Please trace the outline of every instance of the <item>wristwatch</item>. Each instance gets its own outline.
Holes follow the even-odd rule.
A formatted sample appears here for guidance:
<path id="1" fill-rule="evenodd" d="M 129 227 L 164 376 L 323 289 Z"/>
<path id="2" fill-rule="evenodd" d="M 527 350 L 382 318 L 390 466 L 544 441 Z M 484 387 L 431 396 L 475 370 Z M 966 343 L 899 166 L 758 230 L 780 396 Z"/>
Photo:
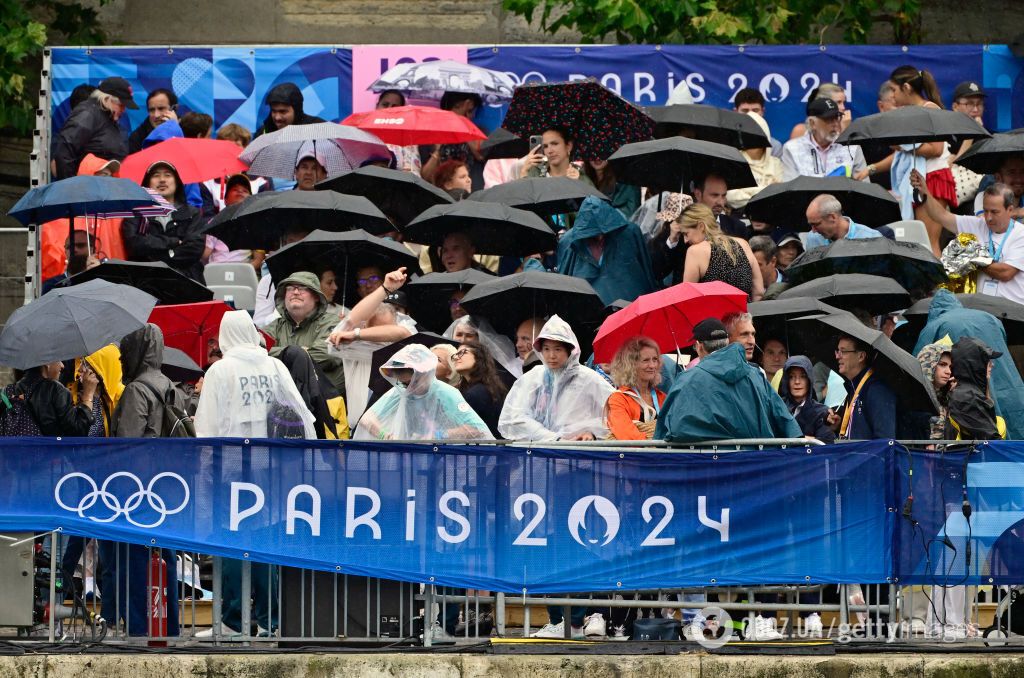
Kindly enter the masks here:
<path id="1" fill-rule="evenodd" d="M 868 175 L 871 176 L 875 174 L 876 172 L 876 168 L 874 164 L 869 164 L 867 167 Z"/>
<path id="2" fill-rule="evenodd" d="M 354 339 L 356 340 L 360 340 L 361 328 L 357 327 L 354 331 Z"/>

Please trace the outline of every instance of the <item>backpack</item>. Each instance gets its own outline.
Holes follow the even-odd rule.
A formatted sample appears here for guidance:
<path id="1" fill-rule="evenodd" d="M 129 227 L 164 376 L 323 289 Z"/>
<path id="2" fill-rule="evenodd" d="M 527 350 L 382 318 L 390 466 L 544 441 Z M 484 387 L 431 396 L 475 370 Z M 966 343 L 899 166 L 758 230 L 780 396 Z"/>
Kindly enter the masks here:
<path id="1" fill-rule="evenodd" d="M 16 385 L 7 385 L 0 393 L 0 437 L 35 436 L 42 436 L 40 428 L 33 416 L 25 394 L 15 392 Z"/>
<path id="2" fill-rule="evenodd" d="M 191 417 L 175 404 L 174 391 L 174 385 L 169 386 L 165 394 L 161 396 L 155 387 L 144 381 L 138 380 L 163 404 L 161 437 L 174 438 L 178 437 L 187 438 L 196 438 L 196 433 L 194 423 Z"/>
<path id="3" fill-rule="evenodd" d="M 266 421 L 267 429 L 267 438 L 305 438 L 305 427 L 302 417 L 289 405 L 276 401 L 268 409 Z"/>

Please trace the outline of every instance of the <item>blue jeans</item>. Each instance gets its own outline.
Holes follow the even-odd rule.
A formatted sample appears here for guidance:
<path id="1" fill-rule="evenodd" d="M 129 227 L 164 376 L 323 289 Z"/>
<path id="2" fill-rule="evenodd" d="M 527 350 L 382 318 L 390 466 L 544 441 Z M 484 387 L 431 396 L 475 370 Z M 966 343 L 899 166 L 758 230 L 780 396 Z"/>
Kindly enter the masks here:
<path id="1" fill-rule="evenodd" d="M 570 611 L 570 622 L 572 627 L 582 627 L 586 613 L 586 607 L 571 606 Z M 563 613 L 563 607 L 559 606 L 548 606 L 547 609 L 549 617 L 549 622 L 556 625 L 560 623 L 564 620 Z"/>
<path id="2" fill-rule="evenodd" d="M 102 598 L 101 613 L 110 625 L 120 620 L 126 620 L 129 636 L 144 636 L 149 634 L 148 614 L 149 596 L 148 575 L 150 556 L 148 547 L 100 540 L 98 545 L 101 568 L 100 587 Z M 167 636 L 179 636 L 177 567 L 175 551 L 161 548 L 161 555 L 166 565 L 167 577 Z"/>

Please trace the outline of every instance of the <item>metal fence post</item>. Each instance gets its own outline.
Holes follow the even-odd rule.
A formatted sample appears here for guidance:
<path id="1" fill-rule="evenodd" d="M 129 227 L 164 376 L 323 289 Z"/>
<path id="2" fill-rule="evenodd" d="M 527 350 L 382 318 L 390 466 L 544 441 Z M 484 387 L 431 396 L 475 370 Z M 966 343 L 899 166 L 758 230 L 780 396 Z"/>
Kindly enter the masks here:
<path id="1" fill-rule="evenodd" d="M 211 622 L 213 633 L 213 637 L 217 642 L 222 635 L 223 631 L 221 622 L 223 609 L 222 600 L 222 584 L 221 580 L 223 563 L 222 558 L 218 556 L 213 556 L 213 571 L 212 578 L 213 595 L 212 618 Z"/>

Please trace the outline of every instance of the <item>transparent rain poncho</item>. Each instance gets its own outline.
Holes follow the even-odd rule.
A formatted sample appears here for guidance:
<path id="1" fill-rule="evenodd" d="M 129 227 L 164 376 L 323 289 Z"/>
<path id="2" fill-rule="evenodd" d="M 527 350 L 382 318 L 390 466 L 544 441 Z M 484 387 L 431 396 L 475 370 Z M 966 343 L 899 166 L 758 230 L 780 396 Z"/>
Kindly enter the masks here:
<path id="1" fill-rule="evenodd" d="M 493 439 L 489 429 L 480 417 L 468 404 L 457 389 L 436 379 L 435 374 L 438 359 L 428 348 L 420 344 L 411 344 L 402 348 L 380 368 L 380 372 L 394 386 L 360 418 L 353 440 Z"/>
<path id="2" fill-rule="evenodd" d="M 454 320 L 445 331 L 443 335 L 446 338 L 456 340 L 456 333 L 460 328 L 477 335 L 476 342 L 482 345 L 491 353 L 495 360 L 499 364 L 516 379 L 522 376 L 522 362 L 519 358 L 514 345 L 509 338 L 498 333 L 484 317 L 467 315 Z"/>
<path id="3" fill-rule="evenodd" d="M 259 336 L 252 319 L 246 311 L 232 311 L 225 314 L 221 322 L 219 337 L 223 358 L 212 365 L 206 373 L 195 417 L 196 434 L 200 437 L 282 437 L 315 439 L 314 417 L 306 407 L 286 365 L 269 355 L 259 344 Z"/>
<path id="4" fill-rule="evenodd" d="M 589 432 L 599 439 L 608 435 L 604 415 L 606 400 L 614 391 L 613 387 L 594 371 L 580 364 L 579 342 L 569 325 L 555 314 L 545 323 L 534 344 L 534 349 L 540 356 L 542 339 L 552 339 L 572 346 L 568 361 L 561 369 L 553 370 L 542 364 L 525 373 L 512 387 L 505 401 L 498 425 L 500 435 L 510 440 L 554 440 Z"/>

